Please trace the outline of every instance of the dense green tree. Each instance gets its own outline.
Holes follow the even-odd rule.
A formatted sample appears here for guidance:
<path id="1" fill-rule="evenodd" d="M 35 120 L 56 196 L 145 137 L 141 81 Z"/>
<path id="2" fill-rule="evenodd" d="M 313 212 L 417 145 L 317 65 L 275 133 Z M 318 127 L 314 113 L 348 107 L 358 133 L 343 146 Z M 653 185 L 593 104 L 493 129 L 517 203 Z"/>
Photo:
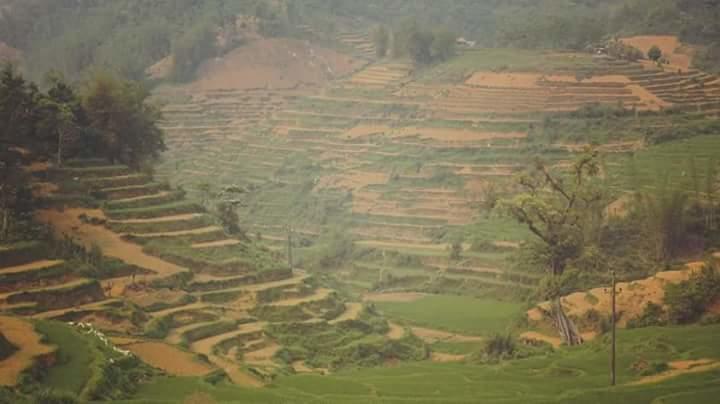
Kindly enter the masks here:
<path id="1" fill-rule="evenodd" d="M 662 53 L 661 49 L 657 46 L 653 45 L 648 51 L 647 55 L 650 60 L 658 62 L 657 61 L 662 57 Z"/>
<path id="2" fill-rule="evenodd" d="M 162 132 L 156 125 L 161 116 L 159 108 L 148 102 L 149 92 L 142 84 L 125 80 L 107 72 L 97 72 L 86 84 L 82 95 L 83 107 L 87 116 L 89 128 L 100 135 L 102 148 L 98 152 L 104 154 L 111 162 L 121 162 L 137 168 L 143 161 L 157 157 L 160 152 L 165 150 L 165 146 Z"/>

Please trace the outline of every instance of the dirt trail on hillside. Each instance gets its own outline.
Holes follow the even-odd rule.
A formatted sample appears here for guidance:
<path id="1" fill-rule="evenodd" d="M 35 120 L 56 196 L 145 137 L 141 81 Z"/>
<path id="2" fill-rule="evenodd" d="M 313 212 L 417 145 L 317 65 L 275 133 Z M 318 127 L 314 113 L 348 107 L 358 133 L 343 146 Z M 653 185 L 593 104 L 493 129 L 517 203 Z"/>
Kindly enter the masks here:
<path id="1" fill-rule="evenodd" d="M 462 355 L 452 354 L 437 352 L 431 352 L 431 361 L 439 363 L 446 363 L 461 362 L 466 359 L 467 355 Z"/>
<path id="2" fill-rule="evenodd" d="M 55 210 L 40 210 L 36 212 L 36 217 L 39 221 L 51 224 L 58 235 L 67 234 L 79 241 L 88 248 L 95 244 L 102 248 L 103 254 L 120 259 L 127 263 L 155 272 L 149 278 L 157 278 L 171 276 L 178 273 L 188 271 L 186 269 L 146 254 L 142 250 L 141 246 L 124 240 L 117 234 L 103 227 L 82 223 L 78 217 L 83 214 L 92 217 L 105 219 L 104 213 L 100 210 L 86 209 L 66 209 L 62 212 Z"/>
<path id="3" fill-rule="evenodd" d="M 363 300 L 373 302 L 413 302 L 421 299 L 427 296 L 427 295 L 423 293 L 411 292 L 404 292 L 386 293 L 380 292 L 378 293 L 368 293 L 364 295 Z"/>
<path id="4" fill-rule="evenodd" d="M 633 382 L 627 384 L 629 385 L 640 385 L 654 383 L 658 383 L 685 374 L 700 373 L 718 369 L 720 369 L 720 362 L 712 359 L 700 359 L 696 360 L 686 360 L 669 362 L 668 364 L 670 369 L 664 372 L 654 375 L 645 377 Z"/>
<path id="5" fill-rule="evenodd" d="M 13 274 L 42 269 L 56 266 L 61 264 L 65 261 L 61 260 L 39 260 L 26 264 L 10 267 L 0 268 L 0 274 Z"/>
<path id="6" fill-rule="evenodd" d="M 191 248 L 196 249 L 213 248 L 218 247 L 233 246 L 241 244 L 241 240 L 231 239 L 226 239 L 228 240 L 223 240 L 211 242 L 203 243 L 198 243 L 192 244 Z"/>
<path id="7" fill-rule="evenodd" d="M 145 362 L 154 367 L 162 370 L 173 376 L 202 376 L 208 374 L 212 369 L 209 365 L 201 363 L 195 359 L 192 354 L 182 351 L 175 347 L 159 342 L 143 342 L 127 346 L 126 349 L 132 352 Z"/>
<path id="8" fill-rule="evenodd" d="M 15 386 L 21 373 L 33 365 L 35 359 L 40 356 L 48 354 L 54 351 L 54 347 L 41 343 L 42 337 L 35 331 L 31 323 L 25 321 L 18 318 L 0 316 L 0 329 L 5 337 L 10 343 L 19 349 L 5 360 L 0 361 L 0 385 L 5 386 Z"/>
<path id="9" fill-rule="evenodd" d="M 388 322 L 389 327 L 389 331 L 386 335 L 387 338 L 391 340 L 397 340 L 402 339 L 405 335 L 405 328 L 394 323 L 390 322 Z"/>
<path id="10" fill-rule="evenodd" d="M 143 238 L 151 238 L 174 237 L 179 237 L 191 235 L 198 235 L 207 234 L 223 230 L 222 228 L 217 226 L 209 226 L 195 229 L 170 232 L 149 233 L 131 234 L 133 236 Z"/>
<path id="11" fill-rule="evenodd" d="M 282 300 L 273 302 L 268 305 L 275 306 L 296 306 L 305 303 L 313 302 L 322 300 L 328 297 L 334 291 L 330 289 L 320 288 L 315 291 L 313 295 L 304 297 Z"/>
<path id="12" fill-rule="evenodd" d="M 247 334 L 256 333 L 254 332 L 262 331 L 266 323 L 261 323 L 249 323 L 240 325 L 237 330 L 214 336 L 201 340 L 197 341 L 192 344 L 191 349 L 195 352 L 209 356 L 212 355 L 213 347 L 219 343 L 232 338 Z"/>
<path id="13" fill-rule="evenodd" d="M 335 319 L 329 321 L 329 324 L 337 324 L 344 321 L 352 320 L 356 320 L 361 312 L 363 307 L 362 303 L 346 303 L 346 309 L 344 313 Z"/>
<path id="14" fill-rule="evenodd" d="M 253 351 L 248 352 L 243 355 L 243 361 L 251 365 L 260 366 L 269 366 L 273 367 L 278 365 L 272 360 L 274 356 L 282 347 L 276 343 L 272 343 L 267 346 L 263 348 Z"/>
<path id="15" fill-rule="evenodd" d="M 188 214 L 169 216 L 165 216 L 156 218 L 144 219 L 138 219 L 116 220 L 108 220 L 109 223 L 124 224 L 140 224 L 161 223 L 179 221 L 186 221 L 190 220 L 204 216 L 204 214 L 193 213 L 195 214 Z"/>
<path id="16" fill-rule="evenodd" d="M 448 332 L 440 330 L 432 329 L 421 327 L 411 327 L 412 333 L 426 342 L 431 344 L 439 341 L 446 342 L 482 342 L 485 338 L 477 336 L 471 336 Z"/>
<path id="17" fill-rule="evenodd" d="M 72 312 L 91 311 L 102 310 L 108 305 L 114 303 L 120 302 L 120 299 L 108 299 L 84 305 L 74 306 L 69 308 L 49 311 L 44 312 L 32 315 L 32 317 L 38 319 L 51 319 L 59 317 Z"/>
<path id="18" fill-rule="evenodd" d="M 536 332 L 530 331 L 524 333 L 520 335 L 520 338 L 529 341 L 539 341 L 544 342 L 549 344 L 555 348 L 559 348 L 562 344 L 562 339 L 559 337 L 554 337 L 543 334 Z"/>

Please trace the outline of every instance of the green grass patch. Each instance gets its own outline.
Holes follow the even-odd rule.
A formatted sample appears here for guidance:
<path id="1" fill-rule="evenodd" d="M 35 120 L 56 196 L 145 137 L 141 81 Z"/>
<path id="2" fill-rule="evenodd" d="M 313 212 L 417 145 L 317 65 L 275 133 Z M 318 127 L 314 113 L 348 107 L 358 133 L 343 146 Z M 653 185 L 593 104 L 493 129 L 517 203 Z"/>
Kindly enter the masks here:
<path id="1" fill-rule="evenodd" d="M 472 335 L 489 335 L 506 332 L 513 326 L 513 320 L 520 317 L 524 308 L 523 304 L 511 302 L 505 302 L 489 299 L 480 299 L 462 296 L 430 295 L 413 302 L 376 302 L 377 307 L 387 316 L 410 324 Z"/>

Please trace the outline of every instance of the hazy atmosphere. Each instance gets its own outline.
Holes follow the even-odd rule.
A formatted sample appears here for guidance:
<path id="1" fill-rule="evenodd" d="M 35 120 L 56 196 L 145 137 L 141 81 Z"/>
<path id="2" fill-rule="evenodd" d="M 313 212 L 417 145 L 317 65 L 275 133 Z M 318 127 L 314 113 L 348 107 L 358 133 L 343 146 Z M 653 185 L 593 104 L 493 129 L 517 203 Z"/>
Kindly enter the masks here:
<path id="1" fill-rule="evenodd" d="M 478 404 L 712 404 L 720 398 L 720 0 L 0 0 L 0 404 L 72 404 L 83 403 L 172 404 L 268 403 L 273 404 Z"/>

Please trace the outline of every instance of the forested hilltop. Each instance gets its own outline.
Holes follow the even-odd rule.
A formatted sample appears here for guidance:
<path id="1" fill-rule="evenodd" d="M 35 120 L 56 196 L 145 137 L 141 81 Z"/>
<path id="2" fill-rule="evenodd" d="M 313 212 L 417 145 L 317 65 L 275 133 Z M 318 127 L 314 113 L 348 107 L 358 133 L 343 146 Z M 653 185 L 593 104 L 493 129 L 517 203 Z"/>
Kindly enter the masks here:
<path id="1" fill-rule="evenodd" d="M 720 4 L 714 0 L 543 0 L 539 1 L 517 0 L 456 0 L 452 2 L 387 0 L 352 1 L 348 0 L 157 0 L 152 2 L 136 0 L 4 0 L 0 2 L 0 41 L 22 53 L 26 69 L 36 78 L 51 68 L 57 68 L 69 77 L 76 77 L 93 66 L 111 67 L 126 76 L 135 79 L 145 78 L 147 69 L 172 54 L 176 61 L 171 77 L 176 80 L 187 80 L 200 63 L 241 44 L 255 35 L 305 37 L 307 33 L 299 27 L 311 27 L 329 40 L 346 24 L 359 23 L 369 29 L 378 24 L 396 27 L 409 17 L 424 25 L 453 27 L 457 34 L 486 47 L 558 48 L 583 49 L 596 42 L 613 36 L 647 34 L 677 34 L 683 42 L 704 46 L 696 55 L 695 65 L 706 70 L 715 70 L 720 59 Z M 237 18 L 240 14 L 248 19 L 238 24 Z"/>

